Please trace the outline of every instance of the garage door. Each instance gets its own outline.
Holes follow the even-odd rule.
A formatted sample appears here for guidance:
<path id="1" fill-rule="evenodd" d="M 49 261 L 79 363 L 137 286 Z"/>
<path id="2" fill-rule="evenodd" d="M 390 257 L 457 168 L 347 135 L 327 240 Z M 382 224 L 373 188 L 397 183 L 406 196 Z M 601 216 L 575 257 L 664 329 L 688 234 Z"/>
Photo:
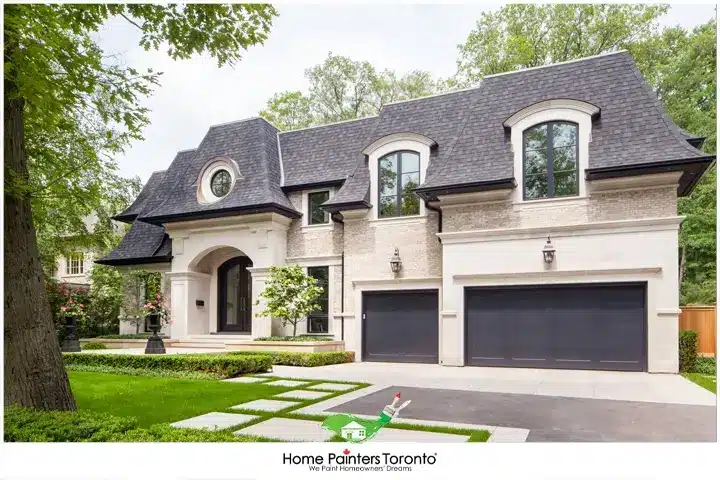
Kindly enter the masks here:
<path id="1" fill-rule="evenodd" d="M 438 292 L 434 291 L 401 291 L 364 293 L 363 298 L 363 361 L 430 363 L 438 363 Z"/>
<path id="2" fill-rule="evenodd" d="M 571 285 L 466 289 L 466 365 L 491 366 L 644 371 L 646 367 L 645 344 L 645 284 L 604 284 L 600 285 Z"/>

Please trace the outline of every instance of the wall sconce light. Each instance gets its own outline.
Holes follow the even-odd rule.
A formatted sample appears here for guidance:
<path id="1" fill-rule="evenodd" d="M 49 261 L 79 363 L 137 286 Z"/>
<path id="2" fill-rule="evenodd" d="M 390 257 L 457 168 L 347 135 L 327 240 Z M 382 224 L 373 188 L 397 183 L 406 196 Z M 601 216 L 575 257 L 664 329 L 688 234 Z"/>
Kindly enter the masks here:
<path id="1" fill-rule="evenodd" d="M 402 268 L 402 263 L 401 259 L 399 255 L 399 249 L 395 248 L 394 254 L 390 261 L 390 265 L 391 269 L 394 274 L 398 274 Z"/>
<path id="2" fill-rule="evenodd" d="M 542 250 L 543 255 L 545 263 L 550 264 L 554 261 L 556 249 L 551 242 L 549 235 L 546 243 Z"/>

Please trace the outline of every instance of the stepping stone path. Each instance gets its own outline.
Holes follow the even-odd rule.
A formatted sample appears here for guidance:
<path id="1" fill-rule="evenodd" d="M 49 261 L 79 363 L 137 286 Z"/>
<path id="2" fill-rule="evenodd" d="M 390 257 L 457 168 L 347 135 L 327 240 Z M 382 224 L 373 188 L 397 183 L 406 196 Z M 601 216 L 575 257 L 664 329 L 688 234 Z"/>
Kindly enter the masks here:
<path id="1" fill-rule="evenodd" d="M 313 400 L 321 398 L 331 394 L 328 392 L 324 392 L 305 390 L 293 390 L 276 395 L 275 394 L 275 398 L 286 398 L 308 400 Z"/>
<path id="2" fill-rule="evenodd" d="M 232 378 L 221 380 L 225 382 L 238 383 L 251 383 L 266 382 L 267 380 L 266 378 L 248 377 L 234 377 L 236 378 Z"/>
<path id="3" fill-rule="evenodd" d="M 268 385 L 282 387 L 295 387 L 307 385 L 309 382 L 300 381 L 286 380 L 278 380 L 270 382 L 265 384 Z"/>
<path id="4" fill-rule="evenodd" d="M 276 412 L 295 405 L 298 405 L 298 402 L 286 401 L 267 399 L 260 399 L 241 404 L 231 407 L 232 409 L 241 410 L 251 410 L 271 412 Z"/>
<path id="5" fill-rule="evenodd" d="M 304 441 L 309 442 L 323 442 L 328 440 L 333 437 L 333 433 L 326 430 L 322 427 L 320 422 L 301 420 L 278 418 L 273 418 L 233 433 L 237 434 L 256 435 L 291 442 L 300 442 Z"/>
<path id="6" fill-rule="evenodd" d="M 357 385 L 344 384 L 334 383 L 323 383 L 312 386 L 306 388 L 313 390 L 319 390 L 342 391 L 349 390 L 353 389 L 357 387 Z"/>
<path id="7" fill-rule="evenodd" d="M 171 424 L 172 427 L 181 428 L 191 428 L 209 430 L 217 430 L 224 429 L 243 424 L 259 418 L 257 416 L 241 414 L 235 414 L 219 412 L 212 412 L 207 414 L 202 415 L 177 422 Z"/>

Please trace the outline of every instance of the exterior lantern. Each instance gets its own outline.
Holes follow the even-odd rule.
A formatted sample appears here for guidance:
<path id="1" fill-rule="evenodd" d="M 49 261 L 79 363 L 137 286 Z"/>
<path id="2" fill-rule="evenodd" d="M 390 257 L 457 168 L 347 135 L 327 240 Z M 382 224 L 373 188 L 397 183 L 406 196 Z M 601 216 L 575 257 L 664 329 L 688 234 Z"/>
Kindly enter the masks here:
<path id="1" fill-rule="evenodd" d="M 394 256 L 392 257 L 390 261 L 390 265 L 391 269 L 394 274 L 398 274 L 402 268 L 402 263 L 401 259 L 399 255 L 399 249 L 395 248 Z"/>
<path id="2" fill-rule="evenodd" d="M 547 241 L 542 251 L 545 263 L 550 264 L 554 261 L 556 249 L 551 242 L 549 235 Z"/>

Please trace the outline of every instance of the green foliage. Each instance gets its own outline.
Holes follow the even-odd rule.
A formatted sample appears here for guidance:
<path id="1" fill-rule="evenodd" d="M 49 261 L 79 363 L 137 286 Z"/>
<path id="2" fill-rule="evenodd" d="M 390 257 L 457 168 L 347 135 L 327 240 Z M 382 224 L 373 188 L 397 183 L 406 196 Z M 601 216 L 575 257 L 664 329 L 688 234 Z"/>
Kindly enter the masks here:
<path id="1" fill-rule="evenodd" d="M 146 298 L 155 298 L 161 291 L 161 285 L 162 277 L 161 273 L 142 270 L 133 270 L 124 274 L 124 293 L 121 299 L 121 305 L 122 315 L 121 320 L 135 326 L 136 330 L 136 334 L 139 333 L 139 327 L 144 324 L 146 311 L 144 306 Z"/>
<path id="2" fill-rule="evenodd" d="M 695 364 L 694 373 L 698 373 L 708 375 L 716 375 L 717 366 L 717 362 L 715 357 L 698 357 Z"/>
<path id="3" fill-rule="evenodd" d="M 668 5 L 583 4 L 510 4 L 497 11 L 483 13 L 464 44 L 459 46 L 458 70 L 452 84 L 465 87 L 477 84 L 484 76 L 524 68 L 540 66 L 627 48 L 633 43 L 645 40 L 657 31 L 657 19 L 667 12 Z"/>
<path id="4" fill-rule="evenodd" d="M 343 351 L 341 352 L 313 352 L 309 353 L 287 352 L 246 351 L 237 351 L 227 353 L 230 355 L 237 356 L 258 355 L 270 357 L 273 365 L 280 365 L 310 367 L 329 365 L 354 362 L 355 356 L 354 352 Z"/>
<path id="5" fill-rule="evenodd" d="M 134 355 L 112 354 L 63 354 L 64 364 L 106 366 L 124 368 L 168 370 L 173 371 L 183 371 L 211 373 L 223 378 L 233 377 L 239 375 L 251 373 L 262 373 L 270 370 L 272 365 L 271 359 L 266 356 L 258 355 L 237 356 L 206 354 L 178 355 Z"/>
<path id="6" fill-rule="evenodd" d="M 218 374 L 190 371 L 178 371 L 159 369 L 137 368 L 111 366 L 101 365 L 66 364 L 65 369 L 69 371 L 104 373 L 120 375 L 143 376 L 188 379 L 219 379 L 221 378 Z"/>
<path id="7" fill-rule="evenodd" d="M 293 336 L 296 336 L 297 323 L 303 320 L 311 313 L 319 309 L 318 301 L 324 289 L 319 286 L 317 280 L 304 272 L 303 268 L 297 265 L 286 265 L 284 266 L 271 266 L 269 278 L 266 282 L 265 290 L 261 293 L 256 305 L 262 308 L 255 316 L 266 317 L 280 318 L 284 327 L 288 324 L 293 325 Z"/>
<path id="8" fill-rule="evenodd" d="M 231 431 L 208 431 L 193 429 L 178 429 L 165 424 L 159 424 L 146 428 L 138 428 L 136 420 L 131 417 L 121 417 L 88 411 L 63 412 L 38 410 L 15 407 L 7 407 L 4 412 L 4 442 L 252 442 L 265 440 L 259 437 L 234 435 Z"/>
<path id="9" fill-rule="evenodd" d="M 107 347 L 104 343 L 98 342 L 89 342 L 82 345 L 82 350 L 98 350 L 107 349 Z"/>
<path id="10" fill-rule="evenodd" d="M 681 331 L 679 339 L 679 368 L 681 372 L 691 372 L 695 371 L 697 359 L 697 333 L 693 331 Z"/>
<path id="11" fill-rule="evenodd" d="M 308 335 L 300 335 L 296 336 L 280 336 L 260 337 L 255 339 L 254 341 L 330 341 L 334 340 L 333 338 L 328 336 Z"/>
<path id="12" fill-rule="evenodd" d="M 305 76 L 310 85 L 307 95 L 299 91 L 287 91 L 278 93 L 269 99 L 265 109 L 259 113 L 282 130 L 289 130 L 327 123 L 354 119 L 377 114 L 382 106 L 386 103 L 425 96 L 446 90 L 447 86 L 443 81 L 434 79 L 429 72 L 416 70 L 401 76 L 390 70 L 378 71 L 367 61 L 354 61 L 347 57 L 329 53 L 325 61 L 306 70 Z"/>
<path id="13" fill-rule="evenodd" d="M 88 309 L 88 316 L 96 331 L 107 331 L 111 330 L 118 331 L 119 325 L 120 308 L 124 294 L 124 275 L 114 267 L 99 265 L 94 265 L 90 273 L 91 288 L 90 293 L 90 303 Z"/>

